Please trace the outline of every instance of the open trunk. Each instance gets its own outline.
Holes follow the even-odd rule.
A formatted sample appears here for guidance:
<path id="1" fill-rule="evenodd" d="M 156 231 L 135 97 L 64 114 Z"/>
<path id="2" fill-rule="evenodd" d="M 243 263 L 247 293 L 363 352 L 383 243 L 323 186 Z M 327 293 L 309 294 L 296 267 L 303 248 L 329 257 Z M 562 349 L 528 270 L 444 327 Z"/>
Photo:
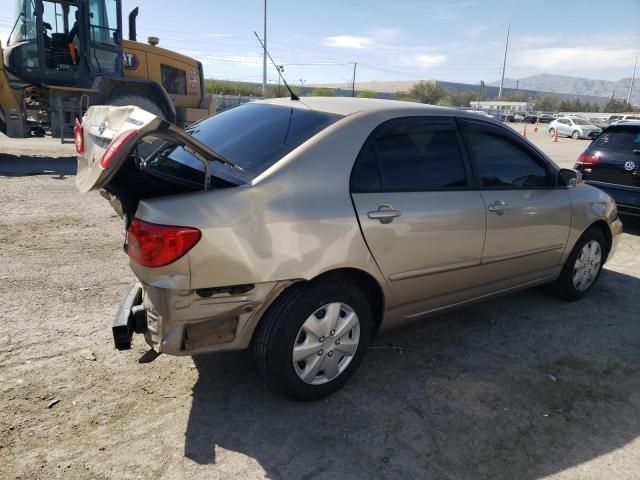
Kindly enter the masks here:
<path id="1" fill-rule="evenodd" d="M 193 136 L 174 125 L 146 111 L 134 106 L 119 107 L 105 106 L 94 106 L 89 109 L 81 125 L 77 123 L 75 131 L 78 166 L 76 185 L 80 191 L 101 190 L 117 212 L 127 220 L 133 217 L 139 201 L 143 199 L 238 185 L 247 180 L 243 172 Z M 211 159 L 238 171 L 232 175 L 226 175 L 226 179 L 211 176 Z M 174 160 L 170 155 L 180 148 L 183 155 L 188 155 L 193 161 L 191 165 Z"/>

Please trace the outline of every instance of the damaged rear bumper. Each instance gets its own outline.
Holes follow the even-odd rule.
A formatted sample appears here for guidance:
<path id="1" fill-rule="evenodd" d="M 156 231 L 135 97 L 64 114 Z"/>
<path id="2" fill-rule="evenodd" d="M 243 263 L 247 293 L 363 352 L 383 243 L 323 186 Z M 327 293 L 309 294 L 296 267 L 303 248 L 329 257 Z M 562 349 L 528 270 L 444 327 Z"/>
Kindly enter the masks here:
<path id="1" fill-rule="evenodd" d="M 227 350 L 240 350 L 248 347 L 255 328 L 268 305 L 292 282 L 288 281 L 278 281 L 259 284 L 195 290 L 182 290 L 161 288 L 138 283 L 129 288 L 119 308 L 112 327 L 114 342 L 117 350 L 126 350 L 131 348 L 133 333 L 144 334 L 146 343 L 158 353 L 164 353 L 172 355 L 192 355 L 198 353 Z"/>

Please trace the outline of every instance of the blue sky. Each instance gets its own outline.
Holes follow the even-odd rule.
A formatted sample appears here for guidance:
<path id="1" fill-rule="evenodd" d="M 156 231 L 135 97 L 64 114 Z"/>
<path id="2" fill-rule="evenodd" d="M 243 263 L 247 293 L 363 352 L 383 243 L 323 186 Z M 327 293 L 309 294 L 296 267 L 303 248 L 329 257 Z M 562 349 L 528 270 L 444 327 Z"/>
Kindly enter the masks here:
<path id="1" fill-rule="evenodd" d="M 354 62 L 358 62 L 357 81 L 386 80 L 434 79 L 465 82 L 493 81 L 499 78 L 507 26 L 511 22 L 511 36 L 506 76 L 516 78 L 542 73 L 552 73 L 611 80 L 631 76 L 635 54 L 640 54 L 640 0 L 582 0 L 578 2 L 539 0 L 535 2 L 471 0 L 432 1 L 420 0 L 352 0 L 311 2 L 272 0 L 268 2 L 268 47 L 276 62 L 285 64 L 285 75 L 291 83 L 299 83 L 300 79 L 313 83 L 350 81 Z M 212 1 L 198 0 L 123 0 L 124 22 L 126 33 L 126 14 L 137 4 L 140 8 L 138 23 L 139 38 L 154 35 L 161 37 L 161 45 L 193 56 L 203 61 L 206 77 L 261 82 L 262 63 L 260 47 L 252 32 L 254 28 L 262 36 L 263 1 L 257 0 Z M 0 37 L 5 43 L 11 20 L 14 0 L 0 0 Z M 270 82 L 278 79 L 271 67 L 268 72 Z"/>

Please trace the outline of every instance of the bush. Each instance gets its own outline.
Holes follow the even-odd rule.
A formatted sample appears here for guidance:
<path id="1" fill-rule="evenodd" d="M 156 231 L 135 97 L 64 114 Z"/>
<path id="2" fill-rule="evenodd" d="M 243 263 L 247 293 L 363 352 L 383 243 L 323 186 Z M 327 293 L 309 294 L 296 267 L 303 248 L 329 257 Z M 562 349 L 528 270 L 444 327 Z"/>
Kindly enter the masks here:
<path id="1" fill-rule="evenodd" d="M 362 90 L 357 93 L 357 97 L 360 98 L 377 98 L 377 93 L 373 91 L 367 90 Z"/>
<path id="2" fill-rule="evenodd" d="M 335 92 L 333 89 L 327 88 L 316 88 L 311 92 L 309 96 L 331 97 L 335 97 Z"/>

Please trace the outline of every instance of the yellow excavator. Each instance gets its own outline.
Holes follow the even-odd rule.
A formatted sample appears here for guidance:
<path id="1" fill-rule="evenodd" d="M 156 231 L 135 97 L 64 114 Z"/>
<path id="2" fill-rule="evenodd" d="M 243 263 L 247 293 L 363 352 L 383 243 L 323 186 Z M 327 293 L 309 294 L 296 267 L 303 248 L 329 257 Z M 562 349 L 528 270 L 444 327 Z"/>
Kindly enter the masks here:
<path id="1" fill-rule="evenodd" d="M 48 130 L 55 136 L 72 136 L 74 120 L 94 104 L 138 106 L 183 127 L 214 112 L 215 106 L 205 94 L 202 64 L 195 59 L 158 47 L 158 37 L 148 37 L 148 43 L 136 42 L 137 6 L 129 15 L 129 40 L 122 39 L 122 0 L 17 0 L 14 24 L 6 47 L 0 47 L 0 131 L 11 137 L 42 136 Z"/>

